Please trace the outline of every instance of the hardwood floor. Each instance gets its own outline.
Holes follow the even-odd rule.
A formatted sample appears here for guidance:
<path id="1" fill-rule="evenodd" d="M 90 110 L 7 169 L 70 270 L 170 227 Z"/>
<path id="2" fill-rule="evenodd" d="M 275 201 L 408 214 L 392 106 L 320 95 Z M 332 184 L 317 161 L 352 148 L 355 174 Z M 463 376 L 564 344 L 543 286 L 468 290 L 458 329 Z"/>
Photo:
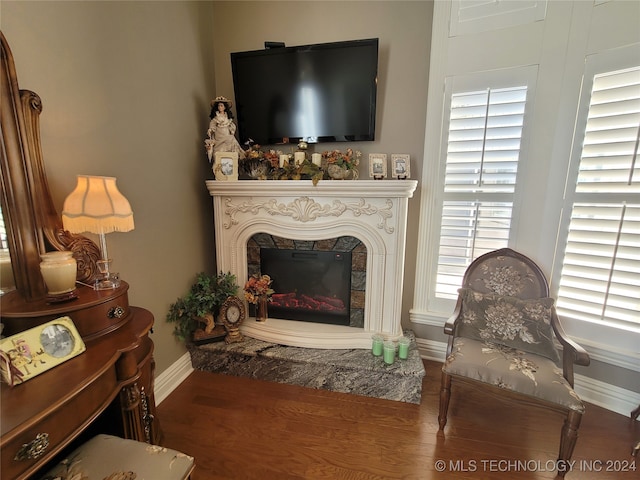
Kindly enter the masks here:
<path id="1" fill-rule="evenodd" d="M 470 388 L 454 385 L 445 436 L 438 435 L 437 415 L 440 380 L 440 363 L 424 361 L 427 374 L 424 380 L 421 405 L 417 405 L 196 371 L 159 405 L 158 413 L 164 434 L 163 444 L 194 456 L 197 465 L 191 480 L 234 479 L 472 479 L 552 479 L 556 477 L 554 467 L 563 419 L 558 415 L 505 403 L 495 398 L 482 398 Z M 593 405 L 587 405 L 573 457 L 573 470 L 565 476 L 570 480 L 640 479 L 640 458 L 631 457 L 632 446 L 640 436 L 640 423 Z M 620 471 L 635 465 L 636 471 Z"/>

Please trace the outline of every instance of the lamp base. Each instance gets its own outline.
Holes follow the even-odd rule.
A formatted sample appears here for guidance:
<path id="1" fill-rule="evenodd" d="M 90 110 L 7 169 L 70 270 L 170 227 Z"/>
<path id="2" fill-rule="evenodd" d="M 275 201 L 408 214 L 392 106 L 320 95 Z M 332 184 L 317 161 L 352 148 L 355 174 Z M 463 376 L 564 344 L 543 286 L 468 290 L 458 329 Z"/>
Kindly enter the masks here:
<path id="1" fill-rule="evenodd" d="M 94 286 L 94 290 L 102 290 L 115 289 L 120 286 L 121 282 L 118 276 L 112 274 L 108 274 L 108 276 L 100 279 L 96 279 Z"/>
<path id="2" fill-rule="evenodd" d="M 120 286 L 120 281 L 118 273 L 110 273 L 109 267 L 112 259 L 104 258 L 96 262 L 99 270 L 102 275 L 102 278 L 96 278 L 94 286 L 94 290 L 102 290 L 115 289 Z M 101 248 L 104 256 L 106 253 L 106 241 Z M 103 239 L 104 235 L 100 238 Z"/>

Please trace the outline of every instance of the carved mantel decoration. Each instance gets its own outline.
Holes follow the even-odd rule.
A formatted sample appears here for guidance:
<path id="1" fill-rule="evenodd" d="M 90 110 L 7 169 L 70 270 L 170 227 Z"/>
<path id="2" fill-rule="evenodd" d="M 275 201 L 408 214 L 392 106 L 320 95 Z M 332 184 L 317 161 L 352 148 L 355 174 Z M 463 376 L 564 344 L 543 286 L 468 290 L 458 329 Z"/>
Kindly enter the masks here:
<path id="1" fill-rule="evenodd" d="M 388 233 L 393 233 L 394 229 L 387 224 L 387 220 L 392 217 L 393 202 L 387 198 L 385 208 L 379 208 L 369 203 L 363 198 L 355 203 L 344 203 L 339 200 L 335 200 L 330 204 L 322 204 L 306 196 L 298 198 L 287 204 L 280 203 L 275 199 L 271 199 L 265 202 L 257 203 L 246 201 L 239 205 L 234 205 L 230 199 L 226 199 L 224 214 L 230 217 L 230 221 L 224 225 L 226 229 L 239 222 L 235 218 L 236 214 L 250 212 L 255 215 L 262 209 L 270 215 L 283 215 L 304 223 L 314 221 L 322 217 L 338 217 L 349 211 L 355 215 L 377 215 L 380 219 L 378 227 L 383 229 Z"/>
<path id="2" fill-rule="evenodd" d="M 347 235 L 354 236 L 363 242 L 367 249 L 367 282 L 365 290 L 364 328 L 322 324 L 269 318 L 267 323 L 247 322 L 242 327 L 243 333 L 254 338 L 281 344 L 313 348 L 370 348 L 372 333 L 380 333 L 389 338 L 396 338 L 402 335 L 401 316 L 408 200 L 418 186 L 416 180 L 360 180 L 351 182 L 323 181 L 313 186 L 312 181 L 257 181 L 226 182 L 206 181 L 207 187 L 213 199 L 218 270 L 234 273 L 241 285 L 247 280 L 247 242 L 255 233 L 265 233 L 296 240 L 322 240 Z"/>

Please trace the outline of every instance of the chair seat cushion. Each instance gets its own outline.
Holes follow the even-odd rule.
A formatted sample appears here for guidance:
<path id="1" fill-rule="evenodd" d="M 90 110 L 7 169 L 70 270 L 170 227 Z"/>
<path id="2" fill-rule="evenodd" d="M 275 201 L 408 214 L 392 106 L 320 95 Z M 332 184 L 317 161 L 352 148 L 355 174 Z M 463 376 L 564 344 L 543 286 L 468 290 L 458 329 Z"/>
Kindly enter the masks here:
<path id="1" fill-rule="evenodd" d="M 453 344 L 452 352 L 445 361 L 443 371 L 448 374 L 469 378 L 522 394 L 534 397 L 580 412 L 584 412 L 584 404 L 564 377 L 562 371 L 548 358 L 503 345 L 486 341 L 481 341 L 464 337 L 455 337 Z"/>
<path id="2" fill-rule="evenodd" d="M 188 478 L 194 467 L 194 458 L 177 451 L 133 440 L 128 440 L 113 436 L 100 434 L 80 446 L 45 475 L 41 480 L 73 480 L 77 479 L 88 480 L 119 479 L 126 480 L 182 480 Z"/>

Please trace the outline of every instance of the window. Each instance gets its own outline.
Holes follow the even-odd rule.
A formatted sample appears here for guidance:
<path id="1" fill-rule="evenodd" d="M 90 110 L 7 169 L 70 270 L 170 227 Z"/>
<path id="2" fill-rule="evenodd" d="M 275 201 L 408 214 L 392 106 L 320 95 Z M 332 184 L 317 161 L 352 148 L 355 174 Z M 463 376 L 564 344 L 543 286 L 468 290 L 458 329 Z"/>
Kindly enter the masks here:
<path id="1" fill-rule="evenodd" d="M 8 250 L 8 239 L 5 224 L 2 213 L 1 209 L 0 208 L 0 251 L 4 250 Z"/>
<path id="2" fill-rule="evenodd" d="M 571 214 L 559 288 L 557 305 L 559 314 L 582 320 L 613 325 L 628 329 L 640 326 L 640 212 L 640 166 L 637 159 L 640 140 L 640 66 L 594 75 L 580 152 L 574 191 L 570 192 Z"/>
<path id="3" fill-rule="evenodd" d="M 445 172 L 436 287 L 436 297 L 455 299 L 465 271 L 472 260 L 482 254 L 508 245 L 514 201 L 527 95 L 527 85 L 507 88 L 495 88 L 452 94 L 451 100 Z"/>

